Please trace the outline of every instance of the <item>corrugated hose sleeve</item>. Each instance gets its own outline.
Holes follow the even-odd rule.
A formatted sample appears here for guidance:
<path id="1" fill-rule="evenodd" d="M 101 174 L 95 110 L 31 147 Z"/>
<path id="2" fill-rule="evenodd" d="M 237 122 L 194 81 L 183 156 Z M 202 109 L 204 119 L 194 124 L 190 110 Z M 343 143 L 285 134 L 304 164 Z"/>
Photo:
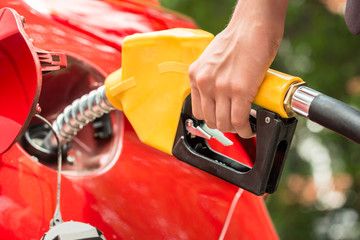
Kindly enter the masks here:
<path id="1" fill-rule="evenodd" d="M 308 118 L 313 121 L 340 134 L 357 143 L 360 144 L 360 111 L 359 111 L 344 103 L 335 99 L 330 97 L 323 94 L 318 94 L 313 100 L 310 105 Z"/>

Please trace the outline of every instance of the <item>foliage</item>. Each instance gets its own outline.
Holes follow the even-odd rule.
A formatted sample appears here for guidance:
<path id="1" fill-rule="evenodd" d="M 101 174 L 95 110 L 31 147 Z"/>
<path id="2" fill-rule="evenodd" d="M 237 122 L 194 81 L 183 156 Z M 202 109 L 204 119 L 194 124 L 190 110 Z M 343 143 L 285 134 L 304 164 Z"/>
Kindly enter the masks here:
<path id="1" fill-rule="evenodd" d="M 278 192 L 266 199 L 268 207 L 281 239 L 360 239 L 359 225 L 360 202 L 360 147 L 338 135 L 301 119 L 289 154 Z M 321 2 L 309 0 L 290 1 L 288 12 L 284 38 L 272 68 L 303 78 L 310 87 L 354 106 L 360 107 L 360 36 L 352 36 L 347 29 L 342 15 L 331 14 Z M 235 0 L 199 0 L 195 1 L 185 0 L 161 0 L 164 6 L 186 14 L 194 18 L 201 28 L 215 34 L 219 32 L 226 26 L 236 2 Z"/>

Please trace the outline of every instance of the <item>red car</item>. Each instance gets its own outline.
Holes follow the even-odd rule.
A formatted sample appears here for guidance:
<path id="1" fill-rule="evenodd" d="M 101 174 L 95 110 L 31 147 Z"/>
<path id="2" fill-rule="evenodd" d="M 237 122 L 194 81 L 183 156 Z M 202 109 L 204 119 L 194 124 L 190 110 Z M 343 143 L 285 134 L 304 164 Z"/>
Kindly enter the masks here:
<path id="1" fill-rule="evenodd" d="M 63 220 L 88 223 L 102 231 L 105 239 L 278 239 L 277 235 L 262 198 L 180 161 L 174 157 L 142 143 L 121 111 L 111 112 L 109 118 L 85 127 L 74 139 L 63 167 L 61 191 L 61 208 Z M 3 0 L 0 4 L 0 50 L 2 85 L 0 98 L 2 115 L 13 112 L 33 129 L 40 120 L 27 118 L 27 110 L 39 103 L 42 116 L 52 121 L 74 100 L 102 85 L 108 75 L 121 67 L 122 43 L 125 36 L 138 33 L 181 27 L 196 28 L 196 24 L 189 18 L 162 8 L 156 0 L 104 0 L 23 0 Z M 40 239 L 49 229 L 56 205 L 56 161 L 37 159 L 21 139 L 0 155 L 0 239 Z M 226 151 L 214 143 L 214 147 L 245 162 L 254 161 L 255 144 L 253 140 L 244 141 L 232 136 L 236 147 Z M 16 13 L 24 17 L 25 42 L 16 38 L 9 41 L 7 33 L 23 27 L 15 25 L 20 21 L 10 22 L 11 14 L 16 17 Z M 67 67 L 56 71 L 41 56 L 51 57 L 51 53 L 58 53 L 67 59 Z M 12 126 L 10 122 L 2 127 L 1 138 L 7 140 L 12 128 L 18 129 L 22 126 Z M 21 91 L 28 92 L 30 101 L 24 106 L 20 105 Z M 26 85 L 30 78 L 35 79 L 33 85 Z M 110 126 L 112 135 L 103 130 Z M 34 47 L 31 52 L 25 47 L 30 45 Z M 39 56 L 40 64 L 32 61 Z M 0 118 L 3 124 L 6 119 Z"/>

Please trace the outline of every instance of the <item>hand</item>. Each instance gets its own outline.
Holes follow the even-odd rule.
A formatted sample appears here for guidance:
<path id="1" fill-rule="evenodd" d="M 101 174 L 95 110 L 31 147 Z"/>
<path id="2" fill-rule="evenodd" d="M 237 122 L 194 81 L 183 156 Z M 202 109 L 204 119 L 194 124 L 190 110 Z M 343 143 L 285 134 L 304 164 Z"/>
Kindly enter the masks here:
<path id="1" fill-rule="evenodd" d="M 193 63 L 189 69 L 190 82 L 192 95 L 192 102 L 193 114 L 197 119 L 204 120 L 210 128 L 216 128 L 223 132 L 237 132 L 241 137 L 246 138 L 253 136 L 248 119 L 252 103 L 263 80 L 266 72 L 270 66 L 275 56 L 281 41 L 283 33 L 286 11 L 288 0 L 252 0 L 250 1 L 239 1 L 229 25 L 220 33 L 214 39 L 205 50 L 198 60 Z"/>

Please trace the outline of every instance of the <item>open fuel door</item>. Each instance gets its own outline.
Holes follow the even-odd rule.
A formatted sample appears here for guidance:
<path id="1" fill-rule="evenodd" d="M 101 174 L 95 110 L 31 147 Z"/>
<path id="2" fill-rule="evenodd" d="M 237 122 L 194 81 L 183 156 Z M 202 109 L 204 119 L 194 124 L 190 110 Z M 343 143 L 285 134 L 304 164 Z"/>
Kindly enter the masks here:
<path id="1" fill-rule="evenodd" d="M 42 73 L 40 63 L 35 49 L 23 29 L 23 18 L 13 10 L 8 8 L 2 8 L 0 11 L 0 99 L 0 154 L 6 151 L 20 137 L 35 113 L 40 91 Z"/>

